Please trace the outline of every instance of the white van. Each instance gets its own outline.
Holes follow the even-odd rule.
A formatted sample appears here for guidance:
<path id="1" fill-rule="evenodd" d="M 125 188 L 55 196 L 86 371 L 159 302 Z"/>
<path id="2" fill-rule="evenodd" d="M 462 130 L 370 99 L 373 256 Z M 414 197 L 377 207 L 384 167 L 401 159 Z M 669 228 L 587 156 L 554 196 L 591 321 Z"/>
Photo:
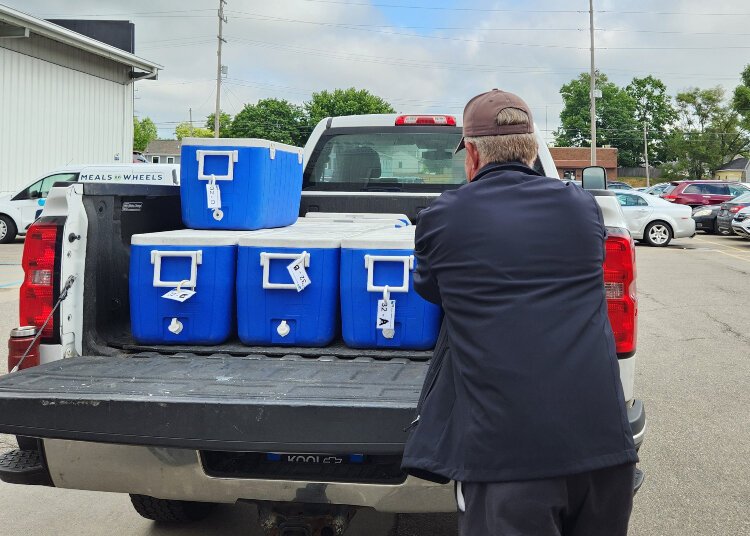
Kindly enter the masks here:
<path id="1" fill-rule="evenodd" d="M 122 164 L 118 165 L 103 165 L 69 166 L 57 169 L 37 179 L 18 192 L 0 195 L 0 243 L 8 243 L 14 240 L 17 235 L 25 236 L 27 228 L 38 218 L 50 190 L 55 183 L 66 182 L 88 182 L 175 185 L 179 185 L 179 166 L 171 164 Z"/>

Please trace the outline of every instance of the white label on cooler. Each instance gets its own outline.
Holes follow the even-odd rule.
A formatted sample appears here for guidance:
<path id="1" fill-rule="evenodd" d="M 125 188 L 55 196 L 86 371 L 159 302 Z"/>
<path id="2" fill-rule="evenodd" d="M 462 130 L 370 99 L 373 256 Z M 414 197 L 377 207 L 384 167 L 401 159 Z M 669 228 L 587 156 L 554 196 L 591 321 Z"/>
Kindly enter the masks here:
<path id="1" fill-rule="evenodd" d="M 286 267 L 295 285 L 298 292 L 300 292 L 310 285 L 311 281 L 304 267 L 305 261 L 305 254 L 291 263 Z"/>
<path id="2" fill-rule="evenodd" d="M 164 298 L 176 301 L 181 303 L 184 302 L 197 293 L 193 290 L 181 289 L 176 288 L 171 290 L 162 296 Z"/>
<path id="3" fill-rule="evenodd" d="M 395 330 L 395 312 L 396 304 L 395 300 L 386 300 L 382 299 L 378 300 L 377 323 L 376 327 L 380 330 Z"/>
<path id="4" fill-rule="evenodd" d="M 221 209 L 221 197 L 219 185 L 212 181 L 206 184 L 207 196 L 207 208 L 212 209 Z"/>

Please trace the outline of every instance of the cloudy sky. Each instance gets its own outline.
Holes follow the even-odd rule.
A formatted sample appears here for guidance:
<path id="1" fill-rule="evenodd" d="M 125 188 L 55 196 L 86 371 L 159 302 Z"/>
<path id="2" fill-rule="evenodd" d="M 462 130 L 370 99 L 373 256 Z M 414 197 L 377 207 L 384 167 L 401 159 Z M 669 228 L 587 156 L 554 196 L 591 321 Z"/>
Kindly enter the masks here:
<path id="1" fill-rule="evenodd" d="M 494 86 L 518 93 L 528 101 L 539 127 L 550 132 L 557 127 L 561 104 L 559 87 L 589 67 L 588 1 L 504 0 L 464 2 L 457 0 L 228 0 L 223 63 L 230 68 L 222 89 L 222 109 L 234 115 L 247 103 L 275 96 L 301 104 L 314 91 L 344 87 L 365 88 L 391 102 L 398 111 L 460 113 L 467 99 Z M 672 94 L 692 86 L 734 88 L 744 65 L 750 62 L 750 7 L 745 0 L 702 1 L 692 0 L 595 0 L 596 66 L 618 84 L 624 85 L 635 76 L 655 75 L 664 81 Z M 42 18 L 128 19 L 135 23 L 136 54 L 164 66 L 157 81 L 138 81 L 135 106 L 138 117 L 150 117 L 158 124 L 160 137 L 173 137 L 174 125 L 187 119 L 191 107 L 194 120 L 202 120 L 213 111 L 215 96 L 217 0 L 0 0 L 7 5 Z"/>

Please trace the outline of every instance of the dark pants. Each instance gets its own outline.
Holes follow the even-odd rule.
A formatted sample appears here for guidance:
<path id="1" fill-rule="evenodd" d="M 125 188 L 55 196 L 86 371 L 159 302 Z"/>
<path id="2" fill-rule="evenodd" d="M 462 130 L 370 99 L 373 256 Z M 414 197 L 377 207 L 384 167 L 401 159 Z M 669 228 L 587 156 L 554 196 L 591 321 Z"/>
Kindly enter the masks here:
<path id="1" fill-rule="evenodd" d="M 478 483 L 464 482 L 461 486 L 465 504 L 465 512 L 459 512 L 459 531 L 462 536 L 626 536 L 633 498 L 634 464 L 628 464 L 564 477 L 527 481 L 492 483 Z"/>

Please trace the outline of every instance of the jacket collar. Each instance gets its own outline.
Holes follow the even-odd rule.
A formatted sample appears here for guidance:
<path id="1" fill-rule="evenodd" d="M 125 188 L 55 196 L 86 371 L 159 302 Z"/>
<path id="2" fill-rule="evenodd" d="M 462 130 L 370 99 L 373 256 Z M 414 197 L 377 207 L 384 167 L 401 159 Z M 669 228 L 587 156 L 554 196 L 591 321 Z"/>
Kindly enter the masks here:
<path id="1" fill-rule="evenodd" d="M 505 163 L 495 163 L 487 164 L 479 170 L 472 181 L 472 183 L 487 177 L 492 174 L 503 172 L 514 172 L 537 176 L 543 176 L 543 174 L 539 173 L 533 169 L 522 163 L 518 162 L 507 162 Z"/>

